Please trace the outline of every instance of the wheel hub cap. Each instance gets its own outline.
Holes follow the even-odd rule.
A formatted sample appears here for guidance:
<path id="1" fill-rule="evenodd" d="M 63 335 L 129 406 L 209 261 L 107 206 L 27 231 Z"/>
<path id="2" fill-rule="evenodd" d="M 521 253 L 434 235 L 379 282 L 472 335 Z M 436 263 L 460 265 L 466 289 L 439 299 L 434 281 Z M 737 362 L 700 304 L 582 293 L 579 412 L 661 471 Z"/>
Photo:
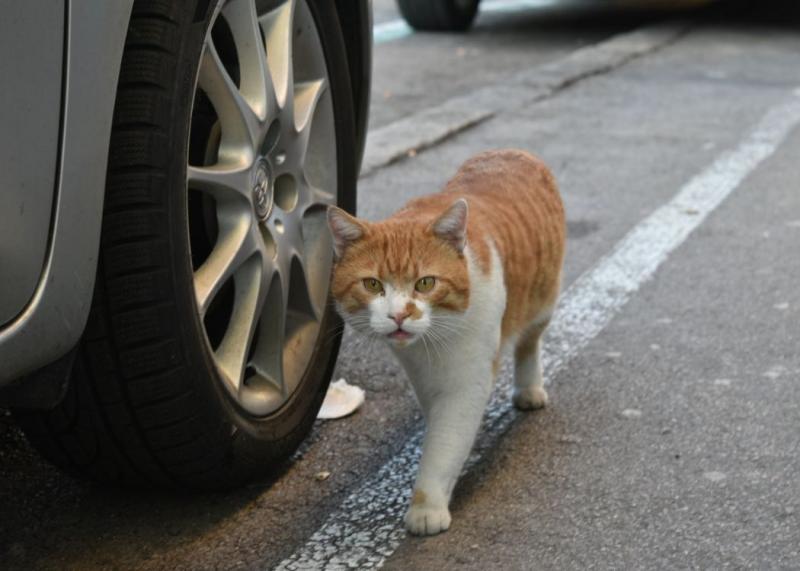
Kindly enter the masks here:
<path id="1" fill-rule="evenodd" d="M 265 221 L 269 216 L 272 209 L 273 201 L 273 194 L 271 188 L 271 180 L 268 163 L 262 158 L 256 165 L 254 172 L 253 183 L 253 202 L 256 215 L 261 222 Z"/>

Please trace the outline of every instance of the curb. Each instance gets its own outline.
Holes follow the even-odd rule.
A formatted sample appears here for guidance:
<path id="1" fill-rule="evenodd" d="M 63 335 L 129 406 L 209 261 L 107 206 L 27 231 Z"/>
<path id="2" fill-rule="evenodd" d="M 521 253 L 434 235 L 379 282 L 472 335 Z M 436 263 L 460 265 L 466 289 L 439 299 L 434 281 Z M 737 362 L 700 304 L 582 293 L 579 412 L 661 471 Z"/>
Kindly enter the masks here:
<path id="1" fill-rule="evenodd" d="M 562 59 L 517 73 L 501 84 L 478 89 L 466 95 L 459 96 L 369 132 L 360 176 L 364 177 L 413 153 L 435 146 L 443 141 L 492 117 L 502 110 L 517 108 L 539 102 L 584 79 L 609 72 L 633 60 L 666 47 L 688 32 L 689 25 L 678 22 L 650 26 L 614 36 L 602 42 L 578 49 Z"/>

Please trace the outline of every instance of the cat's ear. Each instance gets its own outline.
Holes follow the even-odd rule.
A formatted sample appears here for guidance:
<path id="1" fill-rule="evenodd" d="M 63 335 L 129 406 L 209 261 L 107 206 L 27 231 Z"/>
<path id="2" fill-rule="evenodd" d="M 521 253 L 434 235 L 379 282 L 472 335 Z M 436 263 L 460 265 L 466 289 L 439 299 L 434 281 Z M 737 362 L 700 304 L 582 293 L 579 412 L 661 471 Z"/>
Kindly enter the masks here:
<path id="1" fill-rule="evenodd" d="M 433 230 L 434 234 L 452 246 L 459 253 L 463 252 L 466 242 L 466 230 L 468 207 L 468 203 L 464 198 L 460 198 L 443 213 L 433 224 Z"/>
<path id="2" fill-rule="evenodd" d="M 333 206 L 329 206 L 327 212 L 327 220 L 333 240 L 334 251 L 336 259 L 340 259 L 344 253 L 347 247 L 364 236 L 366 228 L 364 224 L 354 217 L 338 207 Z"/>

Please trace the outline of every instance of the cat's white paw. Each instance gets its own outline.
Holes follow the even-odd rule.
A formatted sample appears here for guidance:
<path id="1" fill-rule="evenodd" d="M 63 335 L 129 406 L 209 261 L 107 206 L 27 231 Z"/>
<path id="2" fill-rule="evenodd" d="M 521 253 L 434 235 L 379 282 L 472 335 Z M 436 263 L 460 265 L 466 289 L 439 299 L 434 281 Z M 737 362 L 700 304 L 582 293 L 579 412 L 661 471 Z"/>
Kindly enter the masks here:
<path id="1" fill-rule="evenodd" d="M 530 386 L 523 389 L 515 388 L 512 400 L 515 407 L 521 410 L 532 410 L 545 407 L 548 403 L 548 395 L 544 388 L 540 386 Z"/>
<path id="2" fill-rule="evenodd" d="M 420 536 L 427 535 L 434 535 L 447 530 L 451 522 L 451 516 L 447 506 L 436 506 L 428 504 L 411 505 L 406 515 L 405 520 L 406 527 L 411 534 Z"/>

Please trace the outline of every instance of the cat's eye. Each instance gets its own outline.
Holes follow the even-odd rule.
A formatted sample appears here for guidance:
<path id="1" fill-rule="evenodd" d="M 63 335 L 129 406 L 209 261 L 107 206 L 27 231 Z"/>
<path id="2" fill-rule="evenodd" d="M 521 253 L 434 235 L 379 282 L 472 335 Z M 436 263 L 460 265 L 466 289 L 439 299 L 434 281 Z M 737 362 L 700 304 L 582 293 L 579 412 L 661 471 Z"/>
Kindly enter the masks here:
<path id="1" fill-rule="evenodd" d="M 435 278 L 431 276 L 427 276 L 420 279 L 416 282 L 415 287 L 416 291 L 423 293 L 430 291 L 434 287 L 435 283 Z"/>
<path id="2" fill-rule="evenodd" d="M 363 284 L 366 289 L 371 292 L 378 294 L 383 292 L 383 287 L 382 283 L 378 280 L 374 278 L 367 278 L 363 280 Z"/>

